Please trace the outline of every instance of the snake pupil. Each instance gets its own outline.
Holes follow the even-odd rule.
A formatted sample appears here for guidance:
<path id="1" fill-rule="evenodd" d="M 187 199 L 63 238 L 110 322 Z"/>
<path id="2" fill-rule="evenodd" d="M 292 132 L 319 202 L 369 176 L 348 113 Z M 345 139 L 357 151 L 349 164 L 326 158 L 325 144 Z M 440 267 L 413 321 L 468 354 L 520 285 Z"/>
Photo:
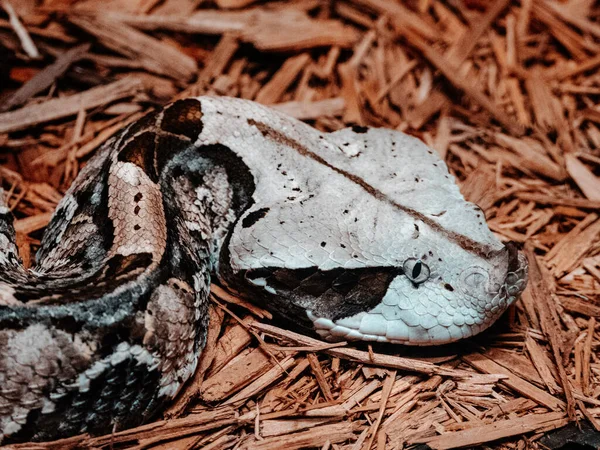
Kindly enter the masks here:
<path id="1" fill-rule="evenodd" d="M 412 278 L 414 279 L 418 278 L 421 273 L 422 268 L 422 264 L 421 261 L 417 261 L 414 266 L 412 270 Z"/>

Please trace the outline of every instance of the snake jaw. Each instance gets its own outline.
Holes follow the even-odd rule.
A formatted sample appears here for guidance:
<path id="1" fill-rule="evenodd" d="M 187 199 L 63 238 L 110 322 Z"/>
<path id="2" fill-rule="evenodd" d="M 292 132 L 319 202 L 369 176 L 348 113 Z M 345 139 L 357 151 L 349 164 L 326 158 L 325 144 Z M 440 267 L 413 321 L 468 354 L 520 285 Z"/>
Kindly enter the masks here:
<path id="1" fill-rule="evenodd" d="M 404 277 L 397 277 L 391 284 L 381 303 L 369 310 L 360 312 L 352 316 L 334 320 L 316 315 L 314 311 L 306 310 L 307 316 L 314 326 L 316 332 L 327 341 L 358 340 L 420 346 L 437 345 L 452 342 L 478 334 L 493 324 L 498 318 L 518 297 L 524 290 L 527 284 L 528 272 L 527 260 L 523 254 L 509 251 L 509 269 L 499 287 L 493 291 L 489 290 L 491 280 L 488 272 L 479 266 L 473 266 L 463 272 L 461 282 L 468 281 L 468 291 L 464 292 L 465 285 L 461 283 L 462 291 L 462 300 L 453 302 L 448 300 L 439 289 L 435 293 L 435 298 L 428 296 L 429 308 L 423 308 L 419 302 L 402 295 L 406 288 Z M 480 287 L 479 294 L 474 294 L 473 287 Z"/>

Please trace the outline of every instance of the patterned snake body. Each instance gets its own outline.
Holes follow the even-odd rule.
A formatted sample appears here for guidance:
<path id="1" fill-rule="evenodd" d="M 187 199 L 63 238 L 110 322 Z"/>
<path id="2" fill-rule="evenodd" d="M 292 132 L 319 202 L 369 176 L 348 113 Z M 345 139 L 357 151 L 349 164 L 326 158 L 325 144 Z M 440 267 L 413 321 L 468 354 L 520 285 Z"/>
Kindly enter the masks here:
<path id="1" fill-rule="evenodd" d="M 228 98 L 201 97 L 181 100 L 132 124 L 104 145 L 83 169 L 59 205 L 45 234 L 33 268 L 26 271 L 19 260 L 10 211 L 0 205 L 0 426 L 2 442 L 55 439 L 83 432 L 98 434 L 138 425 L 152 417 L 164 402 L 173 398 L 195 370 L 208 328 L 207 302 L 212 272 L 224 284 L 248 293 L 274 312 L 317 331 L 323 338 L 390 342 L 417 345 L 442 344 L 473 335 L 490 326 L 526 286 L 527 262 L 511 245 L 505 246 L 490 233 L 480 209 L 464 200 L 442 160 L 418 140 L 396 131 L 355 127 L 328 134 L 252 102 Z"/>

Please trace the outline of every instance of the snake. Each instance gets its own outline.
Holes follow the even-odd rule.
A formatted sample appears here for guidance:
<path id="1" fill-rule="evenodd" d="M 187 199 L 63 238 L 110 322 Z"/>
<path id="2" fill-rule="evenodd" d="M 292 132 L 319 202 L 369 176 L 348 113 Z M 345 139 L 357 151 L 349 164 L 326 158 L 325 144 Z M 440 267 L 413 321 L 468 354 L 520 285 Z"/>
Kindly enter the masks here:
<path id="1" fill-rule="evenodd" d="M 54 440 L 82 433 L 97 435 L 134 427 L 154 418 L 194 374 L 207 337 L 210 279 L 243 294 L 290 324 L 311 331 L 326 341 L 361 341 L 411 345 L 441 345 L 475 335 L 489 327 L 523 291 L 527 283 L 527 260 L 514 243 L 502 243 L 489 229 L 482 209 L 464 199 L 445 162 L 423 142 L 400 131 L 356 125 L 328 133 L 252 101 L 225 97 L 202 96 L 182 99 L 149 113 L 121 130 L 94 153 L 60 201 L 45 231 L 32 268 L 25 268 L 19 256 L 11 212 L 4 202 L 0 207 L 0 433 L 1 443 Z"/>

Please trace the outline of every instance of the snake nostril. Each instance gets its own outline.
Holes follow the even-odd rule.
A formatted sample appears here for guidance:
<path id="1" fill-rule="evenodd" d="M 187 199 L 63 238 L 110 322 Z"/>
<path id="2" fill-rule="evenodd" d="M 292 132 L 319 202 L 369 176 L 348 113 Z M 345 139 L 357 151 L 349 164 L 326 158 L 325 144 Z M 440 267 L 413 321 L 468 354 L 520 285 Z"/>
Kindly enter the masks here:
<path id="1" fill-rule="evenodd" d="M 483 274 L 475 272 L 467 275 L 464 279 L 465 284 L 473 288 L 478 288 L 486 281 L 486 277 Z"/>
<path id="2" fill-rule="evenodd" d="M 472 266 L 462 272 L 460 276 L 460 287 L 463 293 L 471 297 L 478 297 L 490 290 L 488 285 L 490 280 L 488 272 L 483 268 L 476 266 Z"/>

